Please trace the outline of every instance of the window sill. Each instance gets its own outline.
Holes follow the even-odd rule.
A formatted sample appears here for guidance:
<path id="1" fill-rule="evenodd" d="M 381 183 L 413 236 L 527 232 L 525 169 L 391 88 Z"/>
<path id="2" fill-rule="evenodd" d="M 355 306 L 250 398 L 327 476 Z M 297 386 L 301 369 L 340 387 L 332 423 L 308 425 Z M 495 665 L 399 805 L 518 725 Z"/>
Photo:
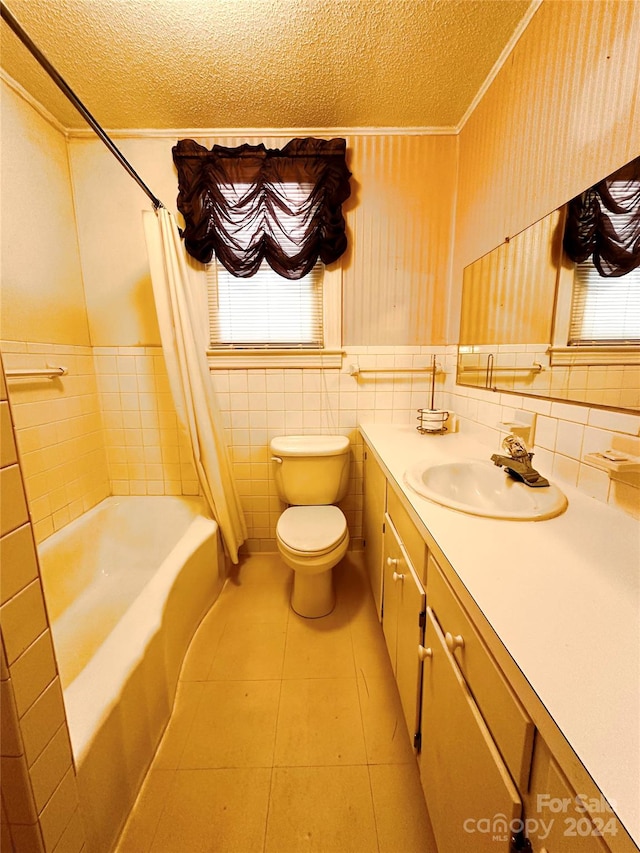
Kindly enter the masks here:
<path id="1" fill-rule="evenodd" d="M 250 369 L 287 368 L 292 369 L 327 368 L 340 369 L 342 365 L 343 350 L 337 349 L 299 349 L 263 350 L 249 350 L 207 351 L 207 358 L 210 370 L 223 369 Z"/>
<path id="2" fill-rule="evenodd" d="M 604 366 L 611 365 L 640 365 L 640 346 L 592 346 L 558 347 L 553 346 L 547 350 L 550 357 L 550 366 L 574 366 L 578 365 L 591 366 L 600 365 Z"/>

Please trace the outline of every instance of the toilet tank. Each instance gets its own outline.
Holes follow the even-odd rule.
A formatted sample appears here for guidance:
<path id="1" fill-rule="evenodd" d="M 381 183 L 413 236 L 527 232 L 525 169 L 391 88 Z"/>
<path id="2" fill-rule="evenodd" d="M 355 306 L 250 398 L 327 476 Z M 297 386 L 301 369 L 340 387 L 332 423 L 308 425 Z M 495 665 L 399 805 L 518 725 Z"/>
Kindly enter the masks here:
<path id="1" fill-rule="evenodd" d="M 342 499 L 347 492 L 349 477 L 349 439 L 345 436 L 315 435 L 298 435 L 274 437 L 270 444 L 276 486 L 281 499 L 291 505 L 327 505 L 335 503 Z"/>

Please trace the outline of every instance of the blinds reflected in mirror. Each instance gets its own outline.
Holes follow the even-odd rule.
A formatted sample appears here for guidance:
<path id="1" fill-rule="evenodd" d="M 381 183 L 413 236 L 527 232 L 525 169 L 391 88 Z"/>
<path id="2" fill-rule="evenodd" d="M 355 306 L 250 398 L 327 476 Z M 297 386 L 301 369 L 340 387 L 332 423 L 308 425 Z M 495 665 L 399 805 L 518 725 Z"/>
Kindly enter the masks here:
<path id="1" fill-rule="evenodd" d="M 640 342 L 640 266 L 621 277 L 601 277 L 591 259 L 577 265 L 575 269 L 568 346 L 607 344 L 634 344 Z"/>

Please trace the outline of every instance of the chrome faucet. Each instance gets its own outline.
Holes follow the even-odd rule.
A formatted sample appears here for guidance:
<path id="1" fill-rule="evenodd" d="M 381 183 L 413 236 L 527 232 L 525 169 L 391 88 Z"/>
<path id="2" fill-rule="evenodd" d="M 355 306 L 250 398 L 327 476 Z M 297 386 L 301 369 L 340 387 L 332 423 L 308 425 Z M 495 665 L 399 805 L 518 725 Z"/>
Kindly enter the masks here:
<path id="1" fill-rule="evenodd" d="M 532 467 L 531 462 L 534 453 L 529 452 L 523 439 L 513 434 L 508 434 L 502 443 L 502 447 L 508 452 L 508 456 L 492 454 L 491 459 L 496 466 L 502 466 L 513 479 L 520 480 L 530 487 L 541 487 L 550 486 L 549 482 Z"/>

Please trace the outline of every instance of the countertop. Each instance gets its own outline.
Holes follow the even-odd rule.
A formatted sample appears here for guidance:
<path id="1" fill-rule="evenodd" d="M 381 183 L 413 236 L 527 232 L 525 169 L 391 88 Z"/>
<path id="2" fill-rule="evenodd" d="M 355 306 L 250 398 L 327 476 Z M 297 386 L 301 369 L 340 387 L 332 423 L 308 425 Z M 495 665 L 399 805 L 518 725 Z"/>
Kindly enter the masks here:
<path id="1" fill-rule="evenodd" d="M 640 527 L 636 520 L 559 482 L 569 501 L 567 510 L 556 518 L 535 522 L 508 521 L 472 516 L 440 506 L 418 495 L 402 481 L 405 469 L 422 459 L 436 464 L 457 459 L 488 459 L 494 450 L 461 434 L 421 435 L 413 426 L 364 424 L 359 429 L 407 501 L 424 524 L 508 652 L 636 844 L 640 846 Z"/>

